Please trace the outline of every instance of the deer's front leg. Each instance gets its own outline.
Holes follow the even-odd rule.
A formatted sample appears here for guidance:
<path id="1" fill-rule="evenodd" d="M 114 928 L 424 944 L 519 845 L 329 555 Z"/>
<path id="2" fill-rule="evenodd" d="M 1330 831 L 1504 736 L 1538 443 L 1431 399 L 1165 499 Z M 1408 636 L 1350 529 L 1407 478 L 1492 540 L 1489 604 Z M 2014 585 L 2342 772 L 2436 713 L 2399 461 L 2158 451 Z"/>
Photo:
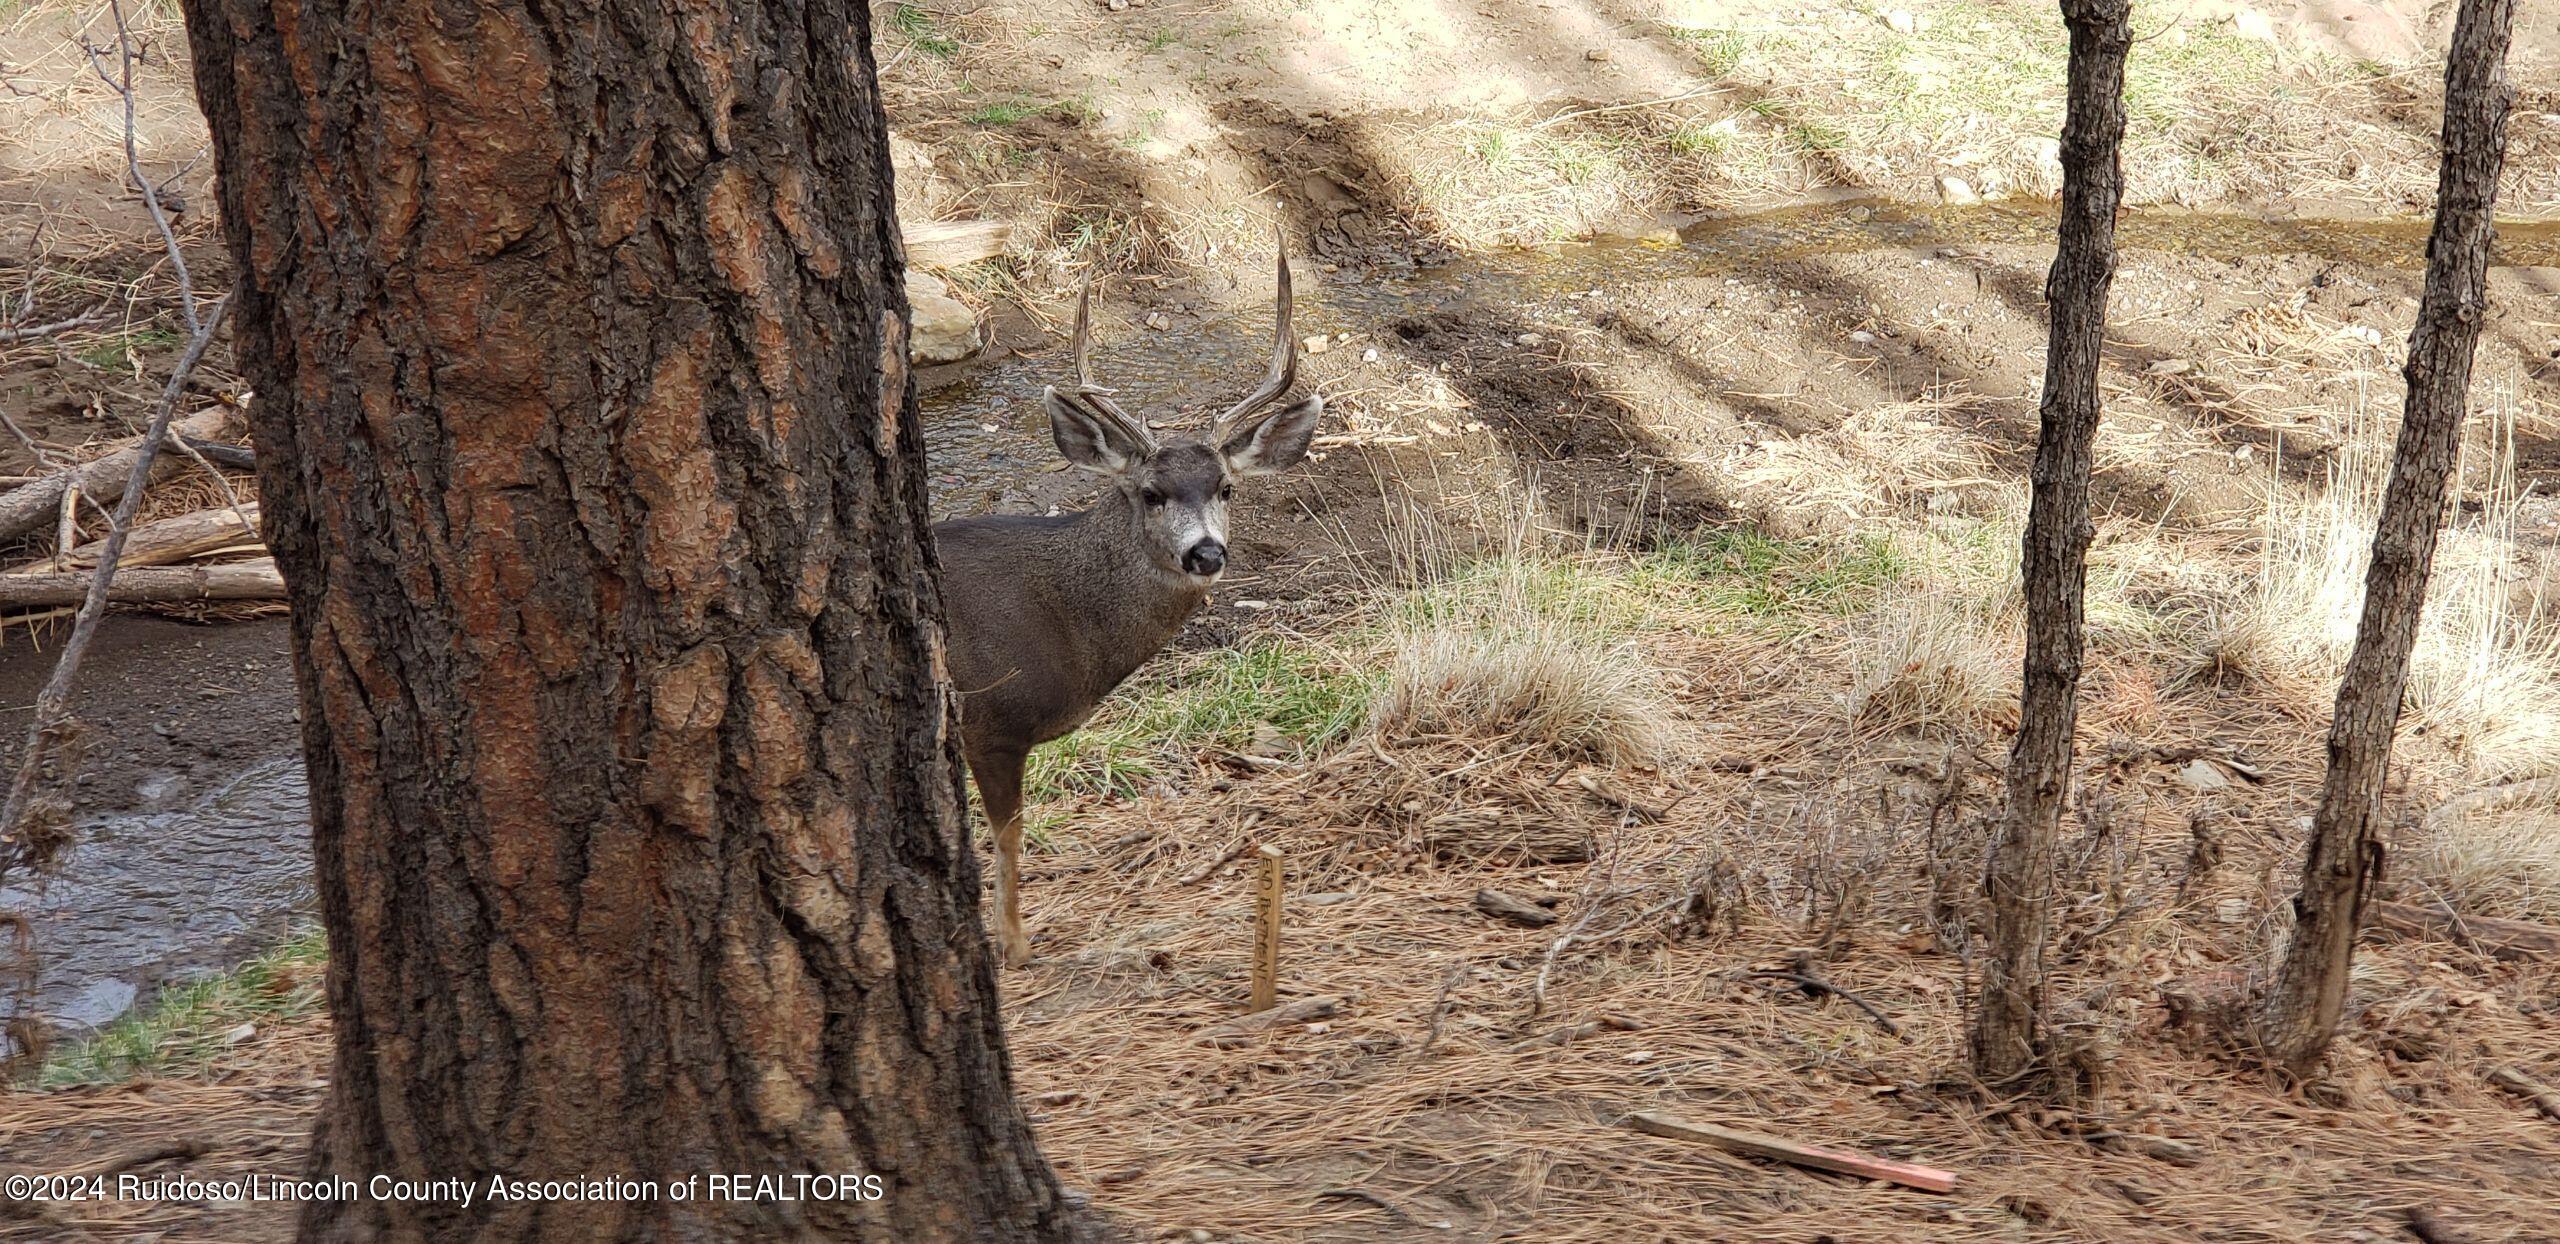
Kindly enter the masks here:
<path id="1" fill-rule="evenodd" d="M 996 898 L 995 929 L 1001 965 L 1010 968 L 1027 967 L 1031 958 L 1029 942 L 1021 918 L 1019 889 L 1022 828 L 1021 799 L 1025 754 L 994 754 L 972 763 L 987 818 L 993 829 L 996 851 Z"/>

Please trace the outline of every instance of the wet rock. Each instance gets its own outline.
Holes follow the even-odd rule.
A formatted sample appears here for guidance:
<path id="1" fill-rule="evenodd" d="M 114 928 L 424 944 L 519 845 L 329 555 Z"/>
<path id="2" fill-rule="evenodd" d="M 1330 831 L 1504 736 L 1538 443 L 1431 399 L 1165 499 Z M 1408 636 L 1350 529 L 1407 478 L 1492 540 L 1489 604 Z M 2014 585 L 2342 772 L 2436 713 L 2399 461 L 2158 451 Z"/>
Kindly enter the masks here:
<path id="1" fill-rule="evenodd" d="M 910 274 L 909 291 L 913 314 L 911 357 L 916 363 L 933 364 L 956 362 L 976 352 L 983 344 L 975 312 L 952 297 L 937 278 Z"/>
<path id="2" fill-rule="evenodd" d="M 1935 180 L 1935 188 L 1941 201 L 1950 206 L 1969 206 L 1981 203 L 1981 196 L 1967 180 L 1953 175 L 1940 175 Z"/>

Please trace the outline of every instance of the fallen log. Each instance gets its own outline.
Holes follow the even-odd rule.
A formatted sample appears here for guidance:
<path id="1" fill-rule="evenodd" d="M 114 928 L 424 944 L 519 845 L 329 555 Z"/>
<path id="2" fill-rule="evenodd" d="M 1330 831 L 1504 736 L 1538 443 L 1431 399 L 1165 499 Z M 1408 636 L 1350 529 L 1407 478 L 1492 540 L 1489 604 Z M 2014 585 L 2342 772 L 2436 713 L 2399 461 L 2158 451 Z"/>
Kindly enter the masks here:
<path id="1" fill-rule="evenodd" d="M 110 584 L 108 600 L 117 603 L 175 603 L 230 600 L 282 600 L 286 588 L 272 558 L 205 566 L 120 569 Z M 85 600 L 93 575 L 89 573 L 49 573 L 41 574 L 0 575 L 0 610 L 73 605 Z"/>
<path id="2" fill-rule="evenodd" d="M 1766 1158 L 1808 1168 L 1888 1182 L 1942 1194 L 1953 1191 L 1958 1176 L 1951 1171 L 1799 1143 L 1782 1138 L 1688 1121 L 1664 1114 L 1648 1112 L 1632 1115 L 1626 1122 L 1637 1130 L 1671 1139 L 1703 1143 L 1725 1151 Z"/>
<path id="3" fill-rule="evenodd" d="M 120 569 L 177 564 L 216 550 L 259 543 L 259 508 L 255 502 L 245 502 L 235 511 L 227 506 L 192 512 L 137 525 L 129 534 L 119 564 Z M 12 570 L 11 574 L 47 573 L 56 570 L 74 571 L 95 568 L 104 545 L 103 539 L 79 545 L 62 556 L 59 568 L 54 557 L 31 561 Z"/>
<path id="4" fill-rule="evenodd" d="M 1010 223 L 1001 221 L 925 221 L 902 226 L 909 265 L 921 268 L 951 268 L 990 258 L 1003 253 L 1010 230 Z"/>
<path id="5" fill-rule="evenodd" d="M 2373 926 L 2407 936 L 2438 935 L 2465 947 L 2504 960 L 2560 957 L 2560 927 L 2508 919 L 2463 914 L 2442 903 L 2414 904 L 2376 900 L 2367 907 Z"/>
<path id="6" fill-rule="evenodd" d="M 139 448 L 138 442 L 91 461 L 60 470 L 0 495 L 0 541 L 13 540 L 57 518 L 66 490 L 76 486 L 83 498 L 104 508 L 120 499 Z M 193 414 L 173 425 L 171 432 L 179 436 L 209 437 L 219 432 L 228 416 L 224 408 L 214 407 Z"/>

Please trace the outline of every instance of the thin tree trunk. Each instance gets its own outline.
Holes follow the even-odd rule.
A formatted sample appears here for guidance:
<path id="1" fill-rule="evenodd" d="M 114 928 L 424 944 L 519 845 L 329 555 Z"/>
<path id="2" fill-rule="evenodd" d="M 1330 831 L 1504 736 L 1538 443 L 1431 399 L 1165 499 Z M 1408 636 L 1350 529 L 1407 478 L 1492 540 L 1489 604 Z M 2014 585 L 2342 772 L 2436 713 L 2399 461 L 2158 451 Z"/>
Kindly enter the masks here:
<path id="1" fill-rule="evenodd" d="M 855 0 L 616 0 L 569 10 L 504 1 L 187 0 L 200 97 L 215 137 L 223 221 L 240 278 L 237 355 L 250 373 L 265 534 L 289 585 L 337 1054 L 310 1168 L 324 1178 L 477 1181 L 471 1199 L 309 1201 L 301 1233 L 309 1241 L 1062 1240 L 1091 1234 L 1040 1155 L 1013 1095 L 948 709 L 889 160 L 864 7 Z M 491 1196 L 496 1176 L 542 1180 L 635 1179 L 655 1197 L 522 1201 Z M 777 1175 L 773 1194 L 739 1199 L 688 1178 Z"/>
<path id="2" fill-rule="evenodd" d="M 2407 400 L 2375 534 L 2357 638 L 2342 676 L 2327 745 L 2328 767 L 2314 820 L 2294 926 L 2282 968 L 2262 1010 L 2260 1040 L 2269 1059 L 2300 1078 L 2312 1074 L 2322 1062 L 2343 1010 L 2354 943 L 2382 860 L 2375 825 L 2440 527 L 2458 454 L 2475 347 L 2482 328 L 2495 206 L 2512 97 L 2504 67 L 2516 10 L 2515 0 L 2462 0 L 2448 59 L 2438 198 L 2424 288 L 2405 371 Z"/>
<path id="3" fill-rule="evenodd" d="M 2070 783 L 2083 636 L 2086 553 L 2092 534 L 2088 492 L 2100 406 L 2098 383 L 2107 305 L 2115 268 L 2114 220 L 2121 199 L 2124 65 L 2131 42 L 2128 0 L 2064 0 L 2069 37 L 2067 115 L 2062 141 L 2064 180 L 2056 254 L 2047 283 L 2050 337 L 2030 510 L 2022 547 L 2022 577 L 2027 615 L 2020 726 L 2007 770 L 2007 805 L 1986 876 L 1991 936 L 1970 1043 L 1977 1074 L 1993 1084 L 2014 1081 L 2040 1064 L 2045 949 L 2053 874 L 2053 839 Z"/>

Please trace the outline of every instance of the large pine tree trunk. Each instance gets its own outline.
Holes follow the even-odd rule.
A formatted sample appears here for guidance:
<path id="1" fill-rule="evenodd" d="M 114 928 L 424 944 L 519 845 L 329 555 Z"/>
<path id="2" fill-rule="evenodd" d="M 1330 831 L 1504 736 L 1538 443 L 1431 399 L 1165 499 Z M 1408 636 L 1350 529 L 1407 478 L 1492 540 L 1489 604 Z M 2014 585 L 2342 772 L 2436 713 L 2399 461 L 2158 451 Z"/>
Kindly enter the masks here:
<path id="1" fill-rule="evenodd" d="M 484 0 L 373 4 L 188 0 L 199 92 L 215 138 L 224 224 L 240 277 L 236 352 L 250 375 L 266 534 L 290 587 L 337 1055 L 312 1167 L 326 1177 L 680 1180 L 698 1174 L 877 1174 L 880 1199 L 535 1202 L 313 1202 L 302 1219 L 311 1240 L 1041 1240 L 1083 1233 L 1013 1100 L 947 708 L 890 169 L 864 10 L 855 0 L 610 0 L 592 11 Z"/>
<path id="2" fill-rule="evenodd" d="M 2119 154 L 2124 128 L 2124 64 L 2130 45 L 2129 0 L 2063 0 L 2069 36 L 2067 115 L 2062 141 L 2064 179 L 2056 254 L 2045 289 L 2051 328 L 2030 509 L 2022 546 L 2022 577 L 2027 617 L 2020 725 L 2007 772 L 2007 803 L 1987 873 L 1991 941 L 1970 1041 L 1977 1074 L 1994 1085 L 2015 1080 L 2038 1066 L 2054 837 L 2070 784 L 2083 637 L 2086 552 L 2093 533 L 2088 495 L 2100 409 L 2098 382 L 2108 299 L 2115 268 L 2114 223 L 2123 190 Z"/>
<path id="3" fill-rule="evenodd" d="M 2515 0 L 2461 0 L 2449 55 L 2438 197 L 2423 294 L 2409 349 L 2404 414 L 2374 539 L 2356 640 L 2343 673 L 2327 745 L 2328 761 L 2285 961 L 2261 1013 L 2261 1040 L 2270 1059 L 2299 1077 L 2311 1075 L 2323 1059 L 2344 1007 L 2353 947 L 2382 853 L 2375 826 L 2440 527 L 2459 450 L 2475 346 L 2482 329 L 2496 198 L 2512 98 L 2504 67 L 2516 10 Z"/>

